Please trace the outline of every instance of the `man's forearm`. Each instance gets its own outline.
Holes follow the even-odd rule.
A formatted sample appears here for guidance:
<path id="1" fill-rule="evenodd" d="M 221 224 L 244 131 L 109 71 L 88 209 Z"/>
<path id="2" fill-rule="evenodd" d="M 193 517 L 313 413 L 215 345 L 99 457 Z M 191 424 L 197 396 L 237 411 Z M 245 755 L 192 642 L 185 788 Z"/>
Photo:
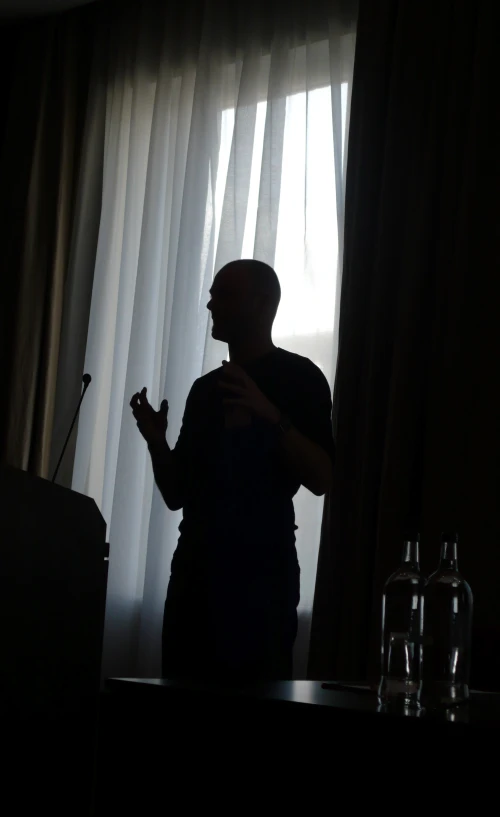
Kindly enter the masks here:
<path id="1" fill-rule="evenodd" d="M 332 473 L 332 462 L 327 453 L 318 445 L 310 440 L 292 425 L 288 430 L 280 433 L 280 443 L 284 454 L 288 463 L 300 482 L 314 494 L 318 496 L 325 494 L 331 485 Z"/>
<path id="2" fill-rule="evenodd" d="M 168 508 L 173 511 L 182 508 L 183 504 L 179 482 L 179 476 L 176 471 L 175 460 L 166 440 L 159 443 L 155 443 L 147 446 L 151 456 L 155 480 L 158 487 Z"/>

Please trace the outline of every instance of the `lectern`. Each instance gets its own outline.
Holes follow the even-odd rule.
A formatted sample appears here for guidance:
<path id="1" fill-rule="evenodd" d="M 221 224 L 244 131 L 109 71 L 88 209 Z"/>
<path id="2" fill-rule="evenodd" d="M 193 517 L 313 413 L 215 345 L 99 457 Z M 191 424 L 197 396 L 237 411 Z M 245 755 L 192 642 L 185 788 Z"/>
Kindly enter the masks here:
<path id="1" fill-rule="evenodd" d="M 106 524 L 94 500 L 84 495 L 3 464 L 0 468 L 0 681 L 4 695 L 8 696 L 10 711 L 19 706 L 24 714 L 71 709 L 84 698 L 97 696 L 99 690 L 107 569 Z"/>
<path id="2" fill-rule="evenodd" d="M 55 814 L 89 814 L 95 753 L 108 557 L 105 522 L 93 499 L 18 469 L 0 465 L 0 721 L 5 739 L 4 750 L 9 769 L 3 780 L 18 802 L 21 796 L 32 797 L 37 808 Z"/>

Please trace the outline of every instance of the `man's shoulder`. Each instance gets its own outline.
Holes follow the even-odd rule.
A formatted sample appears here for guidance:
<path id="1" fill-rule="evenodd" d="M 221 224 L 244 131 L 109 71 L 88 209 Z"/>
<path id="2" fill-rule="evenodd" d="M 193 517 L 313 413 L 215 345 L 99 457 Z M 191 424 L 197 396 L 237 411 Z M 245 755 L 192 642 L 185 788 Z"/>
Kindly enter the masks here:
<path id="1" fill-rule="evenodd" d="M 195 379 L 193 383 L 192 390 L 197 394 L 207 393 L 213 389 L 217 385 L 222 373 L 222 366 L 220 366 Z"/>
<path id="2" fill-rule="evenodd" d="M 272 360 L 272 372 L 274 368 L 281 375 L 280 379 L 295 381 L 300 380 L 312 385 L 316 384 L 320 387 L 330 388 L 328 381 L 321 367 L 306 356 L 276 346 Z M 193 389 L 197 395 L 207 394 L 217 387 L 223 372 L 223 367 L 219 366 L 196 379 L 193 384 Z"/>
<path id="3" fill-rule="evenodd" d="M 319 383 L 326 383 L 329 387 L 327 379 L 321 367 L 306 356 L 277 347 L 278 354 L 276 358 L 277 365 L 295 377 L 301 377 L 315 380 Z"/>

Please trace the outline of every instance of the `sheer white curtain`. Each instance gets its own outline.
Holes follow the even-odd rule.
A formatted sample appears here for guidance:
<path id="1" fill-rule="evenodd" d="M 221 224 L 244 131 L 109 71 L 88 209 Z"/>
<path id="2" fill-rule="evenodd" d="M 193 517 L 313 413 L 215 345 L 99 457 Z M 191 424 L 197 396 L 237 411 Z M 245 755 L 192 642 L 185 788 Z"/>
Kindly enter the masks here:
<path id="1" fill-rule="evenodd" d="M 145 385 L 154 407 L 166 396 L 170 403 L 168 441 L 175 445 L 188 392 L 194 380 L 227 358 L 227 347 L 211 338 L 206 304 L 214 272 L 231 259 L 250 256 L 274 265 L 282 285 L 282 299 L 274 330 L 274 343 L 312 358 L 332 384 L 336 363 L 336 338 L 349 99 L 354 53 L 354 22 L 349 3 L 308 4 L 306 0 L 294 5 L 269 2 L 238 9 L 237 4 L 199 2 L 188 8 L 145 6 L 139 17 L 125 13 L 113 28 L 105 57 L 108 62 L 102 208 L 85 363 L 94 380 L 79 422 L 72 488 L 94 497 L 107 523 L 111 547 L 103 663 L 103 674 L 157 676 L 160 671 L 160 638 L 163 607 L 181 513 L 168 512 L 155 486 L 149 456 L 129 409 L 130 396 Z M 302 573 L 295 675 L 304 678 L 323 502 L 302 488 L 296 498 L 297 546 Z"/>

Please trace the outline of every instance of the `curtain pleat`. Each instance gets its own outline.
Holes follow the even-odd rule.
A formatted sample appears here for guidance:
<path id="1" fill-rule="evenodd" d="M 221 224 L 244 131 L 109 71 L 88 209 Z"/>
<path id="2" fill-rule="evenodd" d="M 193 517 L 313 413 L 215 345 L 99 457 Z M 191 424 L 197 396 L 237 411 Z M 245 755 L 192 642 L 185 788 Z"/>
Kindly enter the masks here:
<path id="1" fill-rule="evenodd" d="M 12 54 L 11 83 L 5 119 L 0 168 L 3 185 L 0 225 L 4 250 L 2 262 L 2 375 L 7 397 L 2 406 L 1 438 L 2 458 L 13 465 L 43 477 L 49 476 L 63 307 L 83 118 L 88 90 L 88 76 L 93 10 L 87 9 L 44 21 L 4 28 L 3 37 L 16 30 L 16 47 Z"/>
<path id="2" fill-rule="evenodd" d="M 492 1 L 406 4 L 390 0 L 381 3 L 361 2 L 357 34 L 357 52 L 353 83 L 346 188 L 345 241 L 334 415 L 337 449 L 334 483 L 325 513 L 315 597 L 309 670 L 312 677 L 378 681 L 382 585 L 399 563 L 405 528 L 421 529 L 421 563 L 426 576 L 438 566 L 440 531 L 451 528 L 460 532 L 459 563 L 475 594 L 472 683 L 481 689 L 498 686 L 499 605 L 495 578 L 500 567 L 498 515 L 494 496 L 500 481 L 498 417 L 499 397 L 495 375 L 499 347 L 496 202 L 499 124 L 495 74 L 498 7 Z"/>

